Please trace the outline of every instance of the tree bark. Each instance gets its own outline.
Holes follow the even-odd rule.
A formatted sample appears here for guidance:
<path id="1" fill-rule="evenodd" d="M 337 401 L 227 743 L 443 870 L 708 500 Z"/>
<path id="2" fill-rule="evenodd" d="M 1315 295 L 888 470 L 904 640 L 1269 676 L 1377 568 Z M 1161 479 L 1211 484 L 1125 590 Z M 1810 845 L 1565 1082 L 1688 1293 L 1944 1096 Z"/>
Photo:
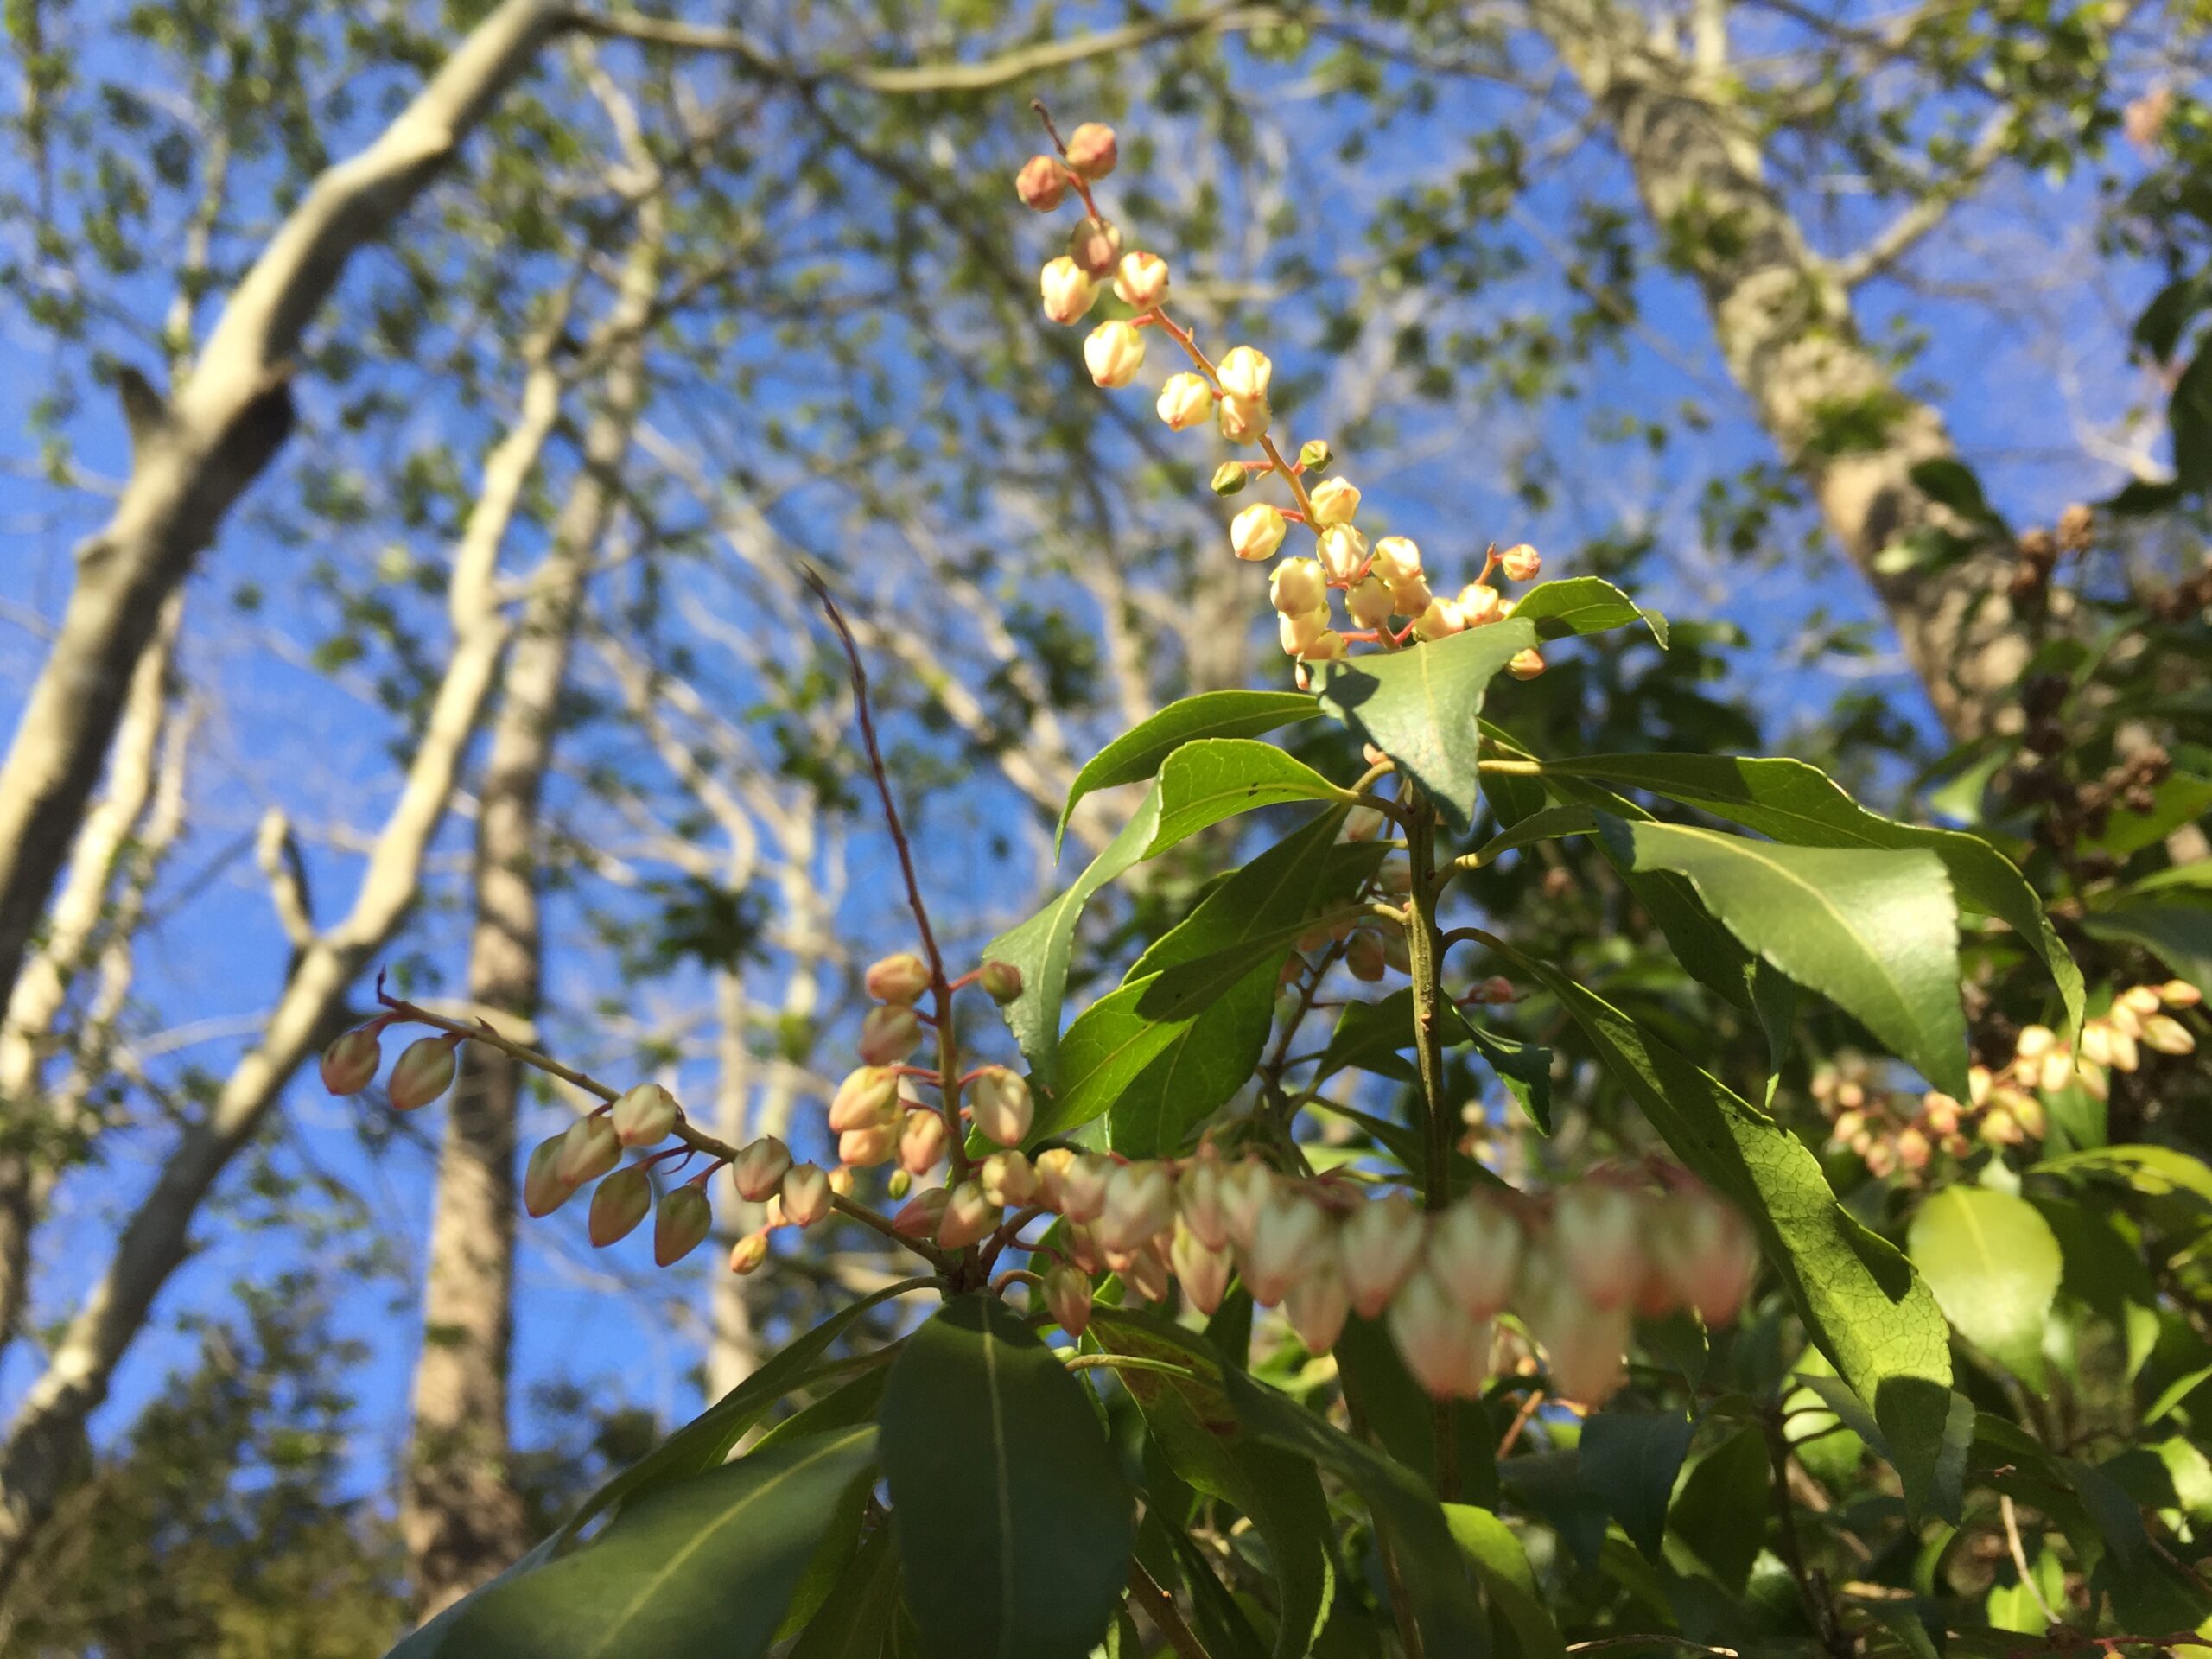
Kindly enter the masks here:
<path id="1" fill-rule="evenodd" d="M 291 426 L 289 358 L 355 250 L 382 235 L 455 153 L 491 105 L 527 67 L 544 37 L 565 20 L 556 0 L 505 0 L 467 39 L 374 144 L 321 175 L 238 287 L 188 378 L 166 400 L 140 376 L 126 371 L 122 392 L 134 448 L 130 471 L 111 520 L 76 550 L 77 577 L 49 656 L 31 690 L 0 775 L 0 1006 L 10 998 L 31 938 L 113 739 L 130 677 L 168 602 L 230 508 L 279 448 Z"/>
<path id="2" fill-rule="evenodd" d="M 2012 717 L 2007 696 L 2031 651 L 2005 594 L 2013 561 L 1987 550 L 1941 567 L 1884 561 L 1883 554 L 1917 530 L 1942 524 L 1945 512 L 1911 480 L 1916 466 L 1956 454 L 1939 412 L 1902 390 L 1890 369 L 1864 342 L 1838 269 L 1810 248 L 1800 226 L 1767 180 L 1757 136 L 1731 105 L 1714 65 L 1688 61 L 1654 38 L 1648 20 L 1598 0 L 1534 0 L 1531 15 L 1606 122 L 1661 240 L 1696 280 L 1728 368 L 1783 455 L 1811 491 L 1830 531 L 1878 598 L 1938 717 L 1955 739 L 1999 729 Z"/>

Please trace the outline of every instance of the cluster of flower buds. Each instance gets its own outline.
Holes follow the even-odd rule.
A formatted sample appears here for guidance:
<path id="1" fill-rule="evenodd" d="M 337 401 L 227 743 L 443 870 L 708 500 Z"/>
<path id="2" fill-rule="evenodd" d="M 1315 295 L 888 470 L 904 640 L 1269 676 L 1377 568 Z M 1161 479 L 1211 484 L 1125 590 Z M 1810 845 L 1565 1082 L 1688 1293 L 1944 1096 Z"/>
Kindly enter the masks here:
<path id="1" fill-rule="evenodd" d="M 1133 315 L 1097 322 L 1084 343 L 1084 360 L 1096 383 L 1107 390 L 1129 386 L 1144 364 L 1147 328 L 1169 335 L 1192 365 L 1166 378 L 1154 404 L 1160 420 L 1178 432 L 1211 423 L 1234 447 L 1258 447 L 1262 460 L 1225 461 L 1214 475 L 1213 489 L 1224 496 L 1240 493 L 1256 477 L 1277 475 L 1287 487 L 1294 505 L 1255 504 L 1236 513 L 1230 528 L 1231 549 L 1238 558 L 1260 563 L 1277 556 L 1293 521 L 1305 524 L 1315 538 L 1315 551 L 1284 559 L 1273 571 L 1270 587 L 1282 651 L 1297 662 L 1303 685 L 1308 664 L 1342 658 L 1355 643 L 1397 648 L 1494 623 L 1511 613 L 1492 577 L 1523 583 L 1537 577 L 1542 560 L 1531 545 L 1490 550 L 1480 574 L 1455 594 L 1434 590 L 1416 543 L 1402 536 L 1383 537 L 1371 546 L 1355 522 L 1362 492 L 1341 474 L 1306 485 L 1306 475 L 1326 469 L 1332 457 L 1325 442 L 1307 442 L 1291 460 L 1274 443 L 1270 397 L 1274 365 L 1266 353 L 1249 344 L 1234 345 L 1216 363 L 1165 310 L 1170 271 L 1157 254 L 1123 251 L 1122 232 L 1101 213 L 1090 186 L 1112 170 L 1116 151 L 1112 130 L 1089 123 L 1072 134 L 1060 156 L 1033 156 L 1016 177 L 1017 194 L 1031 208 L 1051 212 L 1074 191 L 1084 212 L 1065 252 L 1046 264 L 1039 278 L 1044 312 L 1055 323 L 1074 324 L 1090 314 L 1105 283 Z M 1542 655 L 1532 647 L 1514 656 L 1509 671 L 1524 680 L 1544 671 Z M 1331 594 L 1342 594 L 1346 621 L 1340 626 L 1332 607 Z"/>
<path id="2" fill-rule="evenodd" d="M 436 1101 L 452 1086 L 457 1073 L 457 1050 L 465 1038 L 458 1033 L 437 1033 L 414 1040 L 401 1052 L 387 1084 L 387 1096 L 393 1109 L 410 1112 Z M 384 1014 L 340 1035 L 327 1046 L 321 1058 L 320 1072 L 324 1086 L 335 1096 L 359 1095 L 371 1086 L 381 1067 L 381 1033 L 399 1016 Z"/>
<path id="3" fill-rule="evenodd" d="M 1409 1197 L 1338 1177 L 1293 1179 L 1255 1160 L 1226 1161 L 1208 1148 L 1185 1162 L 1126 1161 L 1058 1147 L 1039 1154 L 1029 1171 L 1027 1203 L 1064 1223 L 1040 1257 L 1058 1255 L 1042 1274 L 1041 1295 L 1054 1320 L 1078 1336 L 1090 1321 L 1094 1274 L 1111 1270 L 1135 1298 L 1161 1301 L 1174 1283 L 1198 1313 L 1211 1314 L 1238 1276 L 1257 1303 L 1277 1308 L 1308 1352 L 1332 1350 L 1351 1314 L 1385 1320 L 1411 1373 L 1432 1395 L 1474 1397 L 1491 1372 L 1496 1319 L 1510 1309 L 1548 1354 L 1554 1388 L 1564 1397 L 1594 1406 L 1618 1387 L 1632 1319 L 1689 1308 L 1714 1325 L 1735 1318 L 1758 1265 L 1755 1243 L 1740 1217 L 1678 1170 L 1665 1171 L 1656 1187 L 1612 1175 L 1594 1175 L 1541 1197 L 1504 1189 L 1472 1194 L 1432 1215 Z M 963 1230 L 996 1224 L 990 1214 L 963 1223 Z M 948 1220 L 959 1211 L 957 1198 L 938 1206 Z"/>
<path id="4" fill-rule="evenodd" d="M 2075 1087 L 2100 1102 L 2108 1096 L 2111 1072 L 2133 1073 L 2141 1066 L 2145 1051 L 2176 1056 L 2193 1052 L 2196 1039 L 2175 1014 L 2198 1006 L 2202 996 L 2194 986 L 2177 979 L 2162 985 L 2135 985 L 2118 994 L 2106 1013 L 2084 1021 L 2078 1049 L 2047 1026 L 2027 1025 L 2016 1036 L 2013 1056 L 2002 1068 L 1973 1065 L 1965 1102 L 1934 1090 L 1916 1096 L 1879 1087 L 1873 1065 L 1860 1055 L 1843 1054 L 1815 1073 L 1810 1090 L 1831 1125 L 1829 1141 L 1858 1155 L 1877 1179 L 1922 1176 L 1942 1158 L 1962 1160 L 1980 1144 L 1998 1148 L 2041 1141 L 2048 1132 L 2047 1097 Z"/>

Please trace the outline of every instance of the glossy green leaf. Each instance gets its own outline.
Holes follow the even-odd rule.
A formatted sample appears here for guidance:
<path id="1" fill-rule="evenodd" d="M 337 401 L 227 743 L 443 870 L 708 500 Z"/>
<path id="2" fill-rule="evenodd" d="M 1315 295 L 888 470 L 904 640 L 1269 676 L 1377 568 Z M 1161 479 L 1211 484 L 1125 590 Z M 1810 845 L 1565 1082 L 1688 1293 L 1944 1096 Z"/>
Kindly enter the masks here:
<path id="1" fill-rule="evenodd" d="M 894 1624 L 902 1580 L 891 1526 L 885 1525 L 872 1532 L 846 1566 L 819 1611 L 798 1637 L 789 1659 L 880 1659 Z"/>
<path id="2" fill-rule="evenodd" d="M 1001 1014 L 1030 1067 L 1033 1084 L 1049 1090 L 1058 1077 L 1061 1014 L 1076 931 L 1084 907 L 1096 893 L 1144 858 L 1160 823 L 1160 797 L 1157 785 L 1147 794 L 1127 825 L 1067 889 L 1030 918 L 990 941 L 982 953 L 984 958 L 1005 961 L 1020 970 L 1022 992 L 1001 1007 Z"/>
<path id="3" fill-rule="evenodd" d="M 1226 690 L 1205 693 L 1173 702 L 1109 743 L 1081 769 L 1072 784 L 1054 836 L 1056 858 L 1076 805 L 1091 791 L 1152 778 L 1172 754 L 1187 743 L 1207 739 L 1251 738 L 1294 722 L 1317 717 L 1321 711 L 1311 695 L 1292 691 Z"/>
<path id="4" fill-rule="evenodd" d="M 1815 1340 L 1861 1398 L 1872 1402 L 1914 1510 L 1925 1513 L 1940 1497 L 1937 1483 L 1951 1402 L 1948 1325 L 1932 1294 L 1905 1257 L 1841 1209 L 1810 1148 L 1691 1061 L 1649 1034 L 1632 1020 L 1548 963 L 1508 952 L 1558 996 L 1606 1067 L 1688 1168 L 1742 1208 L 1757 1226 L 1768 1261 L 1779 1271 Z"/>
<path id="5" fill-rule="evenodd" d="M 1133 1542 L 1132 1498 L 1084 1388 L 1020 1318 L 994 1296 L 975 1293 L 950 1300 L 910 1338 L 891 1372 L 880 1409 L 881 1456 L 906 1579 L 906 1599 L 931 1659 L 1083 1659 L 1103 1637 L 1120 1601 Z"/>
<path id="6" fill-rule="evenodd" d="M 1942 861 L 1961 906 L 2002 919 L 2043 959 L 2061 994 L 2070 1025 L 2078 1027 L 2083 1010 L 2083 982 L 2033 890 L 2014 866 L 1985 840 L 1961 832 L 1901 823 L 1867 811 L 1817 768 L 1791 759 L 1666 753 L 1594 756 L 1543 763 L 1548 776 L 1602 778 L 1700 808 L 1782 842 L 1810 847 L 1927 848 Z"/>
<path id="7" fill-rule="evenodd" d="M 806 1566 L 850 1494 L 874 1469 L 877 1435 L 872 1425 L 790 1442 L 633 1498 L 603 1532 L 577 1551 L 497 1587 L 452 1625 L 442 1652 L 477 1659 L 611 1659 L 645 1652 L 669 1659 L 753 1659 L 765 1652 Z"/>
<path id="8" fill-rule="evenodd" d="M 1660 1559 L 1668 1509 L 1693 1433 L 1692 1424 L 1681 1412 L 1638 1412 L 1607 1410 L 1587 1418 L 1579 1443 L 1580 1477 L 1586 1490 L 1601 1500 L 1631 1541 L 1650 1560 Z"/>
<path id="9" fill-rule="evenodd" d="M 1734 1432 L 1700 1459 L 1690 1472 L 1669 1512 L 1668 1524 L 1731 1594 L 1740 1595 L 1763 1546 L 1770 1490 L 1771 1469 L 1764 1433 L 1758 1426 L 1747 1426 Z"/>
<path id="10" fill-rule="evenodd" d="M 2152 902 L 2122 906 L 2091 912 L 2082 918 L 2082 926 L 2093 938 L 2140 945 L 2163 962 L 2172 973 L 2196 986 L 2204 995 L 2212 996 L 2212 907 L 2163 898 Z"/>
<path id="11" fill-rule="evenodd" d="M 1566 1647 L 1559 1629 L 1546 1607 L 1520 1538 L 1491 1511 L 1460 1503 L 1446 1503 L 1443 1508 L 1452 1535 L 1473 1567 L 1494 1609 L 1503 1617 L 1519 1642 L 1522 1659 L 1565 1659 Z"/>
<path id="12" fill-rule="evenodd" d="M 1338 1430 L 1316 1415 L 1240 1371 L 1224 1373 L 1224 1390 L 1231 1408 L 1249 1433 L 1328 1470 L 1358 1494 L 1397 1552 L 1411 1610 L 1430 1653 L 1479 1656 L 1486 1646 L 1486 1628 L 1467 1568 L 1436 1500 L 1402 1465 Z"/>
<path id="13" fill-rule="evenodd" d="M 1368 1071 L 1408 1084 L 1418 1082 L 1418 1071 L 1413 1062 L 1402 1057 L 1414 1046 L 1413 1001 L 1410 988 L 1402 988 L 1374 1002 L 1353 1001 L 1344 1006 L 1319 1064 L 1315 1082 L 1348 1068 Z M 1448 1033 L 1446 1043 L 1468 1040 L 1463 1033 Z"/>
<path id="14" fill-rule="evenodd" d="M 1543 842 L 1592 833 L 1596 827 L 1596 815 L 1588 805 L 1575 804 L 1538 809 L 1501 830 L 1478 849 L 1476 857 L 1485 866 L 1505 854 Z M 1495 779 L 1485 786 L 1495 793 Z"/>
<path id="15" fill-rule="evenodd" d="M 1469 834 L 1479 792 L 1477 723 L 1490 683 L 1517 652 L 1534 646 L 1538 638 L 1535 622 L 1516 617 L 1395 653 L 1371 655 L 1314 665 L 1314 678 L 1323 709 L 1391 758 L 1459 835 Z"/>
<path id="16" fill-rule="evenodd" d="M 1669 644 L 1667 620 L 1659 612 L 1637 605 L 1618 588 L 1596 576 L 1578 576 L 1545 582 L 1529 589 L 1515 603 L 1511 616 L 1534 621 L 1539 639 L 1548 641 L 1572 635 L 1590 634 L 1644 621 L 1656 641 L 1664 649 Z"/>
<path id="17" fill-rule="evenodd" d="M 1633 868 L 1681 874 L 1742 944 L 1794 980 L 1837 1002 L 1938 1089 L 1963 1099 L 1967 1089 L 1967 1028 L 1958 991 L 1956 909 L 1944 866 L 1927 849 L 1855 849 L 1798 847 L 1679 825 L 1611 820 L 1606 832 L 1631 846 Z"/>
<path id="18" fill-rule="evenodd" d="M 1201 830 L 1241 813 L 1274 804 L 1347 798 L 1350 793 L 1275 746 L 1254 740 L 1217 740 L 1190 742 L 1168 757 L 1159 775 L 1160 821 L 1144 856 L 1153 857 Z"/>
<path id="19" fill-rule="evenodd" d="M 2040 1386 L 2044 1372 L 2042 1351 L 2044 1326 L 2063 1276 L 2063 1253 L 2049 1225 L 2033 1205 L 2017 1196 L 1980 1186 L 1951 1185 L 1924 1200 L 1909 1225 L 1908 1252 L 1944 1312 L 1961 1335 L 2032 1386 Z"/>

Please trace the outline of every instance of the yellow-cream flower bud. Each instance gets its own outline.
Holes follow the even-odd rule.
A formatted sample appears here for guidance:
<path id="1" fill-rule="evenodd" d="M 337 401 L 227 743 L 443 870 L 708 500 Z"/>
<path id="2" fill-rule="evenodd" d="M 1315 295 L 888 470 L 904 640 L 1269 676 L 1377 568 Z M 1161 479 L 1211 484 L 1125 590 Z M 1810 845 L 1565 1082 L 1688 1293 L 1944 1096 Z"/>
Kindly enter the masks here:
<path id="1" fill-rule="evenodd" d="M 1224 439 L 1233 444 L 1244 445 L 1256 443 L 1268 430 L 1272 418 L 1270 406 L 1265 398 L 1243 397 L 1232 392 L 1219 398 L 1217 408 L 1218 429 Z"/>
<path id="2" fill-rule="evenodd" d="M 1224 391 L 1233 397 L 1256 402 L 1266 400 L 1271 382 L 1273 365 L 1267 355 L 1249 346 L 1237 346 L 1226 353 L 1217 368 L 1217 378 Z"/>
<path id="3" fill-rule="evenodd" d="M 1501 620 L 1504 613 L 1502 597 L 1495 588 L 1484 583 L 1474 582 L 1463 588 L 1456 601 L 1465 626 L 1471 627 L 1485 626 Z"/>
<path id="4" fill-rule="evenodd" d="M 741 1197 L 748 1203 L 764 1203 L 776 1195 L 793 1161 L 786 1144 L 774 1135 L 766 1135 L 743 1147 L 732 1166 L 733 1181 Z"/>
<path id="5" fill-rule="evenodd" d="M 1510 547 L 1497 556 L 1500 568 L 1509 580 L 1518 582 L 1529 582 L 1535 578 L 1541 569 L 1541 558 L 1537 550 L 1526 543 Z"/>
<path id="6" fill-rule="evenodd" d="M 1033 1113 L 1033 1094 L 1023 1077 L 1003 1066 L 990 1066 L 979 1072 L 971 1084 L 970 1097 L 975 1128 L 982 1135 L 1002 1146 L 1016 1146 L 1029 1134 Z"/>
<path id="7" fill-rule="evenodd" d="M 1213 413 L 1214 393 L 1205 379 L 1197 373 L 1186 372 L 1172 375 L 1163 386 L 1155 405 L 1159 417 L 1173 429 L 1182 432 L 1207 421 Z"/>
<path id="8" fill-rule="evenodd" d="M 1300 656 L 1330 630 L 1330 613 L 1325 605 L 1307 613 L 1297 614 L 1278 614 L 1279 638 L 1282 649 L 1287 655 Z"/>
<path id="9" fill-rule="evenodd" d="M 1361 499 L 1361 492 L 1346 480 L 1340 477 L 1326 480 L 1315 486 L 1308 492 L 1313 524 L 1321 528 L 1350 523 L 1355 515 Z"/>
<path id="10" fill-rule="evenodd" d="M 1317 560 L 1295 556 L 1280 563 L 1270 575 L 1270 594 L 1274 608 L 1284 616 L 1306 616 L 1326 605 L 1328 590 L 1325 575 Z"/>
<path id="11" fill-rule="evenodd" d="M 1420 617 L 1433 603 L 1433 596 L 1425 579 L 1418 575 L 1391 582 L 1389 588 L 1394 612 L 1400 616 Z"/>
<path id="12" fill-rule="evenodd" d="M 1546 662 L 1540 652 L 1534 648 L 1529 648 L 1517 652 L 1508 661 L 1508 671 L 1515 678 L 1525 681 L 1539 677 L 1546 671 Z"/>
<path id="13" fill-rule="evenodd" d="M 1300 661 L 1309 663 L 1338 660 L 1347 654 L 1347 643 L 1340 633 L 1332 629 L 1324 629 L 1296 653 Z"/>
<path id="14" fill-rule="evenodd" d="M 768 1243 L 766 1232 L 754 1232 L 741 1238 L 733 1246 L 729 1261 L 730 1272 L 741 1275 L 751 1274 L 765 1263 L 768 1254 Z"/>
<path id="15" fill-rule="evenodd" d="M 901 1168 L 917 1177 L 926 1174 L 944 1159 L 947 1138 L 944 1119 L 938 1112 L 924 1109 L 907 1113 L 899 1132 L 899 1159 Z"/>
<path id="16" fill-rule="evenodd" d="M 931 984 L 931 971 L 919 957 L 912 952 L 900 952 L 879 960 L 868 968 L 863 977 L 866 992 L 872 999 L 890 1004 L 912 1005 Z"/>
<path id="17" fill-rule="evenodd" d="M 1346 594 L 1346 607 L 1353 620 L 1363 628 L 1379 628 L 1386 623 L 1393 613 L 1394 604 L 1389 588 L 1381 578 L 1370 573 L 1368 576 L 1354 584 Z"/>
<path id="18" fill-rule="evenodd" d="M 2171 1056 L 2182 1056 L 2193 1052 L 2196 1045 L 2193 1035 L 2185 1026 L 2171 1015 L 2162 1013 L 2147 1016 L 2143 1021 L 2142 1043 L 2155 1052 Z"/>
<path id="19" fill-rule="evenodd" d="M 1049 261 L 1040 270 L 1039 284 L 1045 314 L 1055 323 L 1072 324 L 1088 312 L 1098 296 L 1097 285 L 1071 258 L 1063 256 Z"/>
<path id="20" fill-rule="evenodd" d="M 1025 205 L 1037 211 L 1047 212 L 1058 207 L 1065 197 L 1069 183 L 1065 167 L 1052 156 L 1039 154 L 1032 156 L 1019 171 L 1016 181 L 1017 194 Z"/>
<path id="21" fill-rule="evenodd" d="M 1165 261 L 1156 254 L 1141 251 L 1125 253 L 1119 262 L 1113 288 L 1116 296 L 1139 312 L 1153 309 L 1163 301 L 1169 286 L 1169 270 Z"/>
<path id="22" fill-rule="evenodd" d="M 1416 638 L 1426 641 L 1448 637 L 1463 630 L 1465 624 L 1457 606 L 1452 600 L 1436 598 L 1418 615 L 1412 626 Z"/>
<path id="23" fill-rule="evenodd" d="M 2160 989 L 2146 985 L 2138 985 L 2121 992 L 2116 1001 L 2128 1007 L 2139 1014 L 2146 1015 L 2159 1011 L 2162 1000 Z"/>
<path id="24" fill-rule="evenodd" d="M 1103 388 L 1118 389 L 1128 385 L 1135 378 L 1145 358 L 1145 342 L 1141 333 L 1129 322 L 1117 320 L 1099 324 L 1086 339 L 1084 350 L 1086 365 L 1095 382 Z"/>
<path id="25" fill-rule="evenodd" d="M 990 1154 L 981 1165 L 978 1177 L 982 1191 L 993 1204 L 1002 1206 L 1027 1205 L 1037 1193 L 1037 1176 L 1028 1160 L 1018 1151 L 1003 1151 Z"/>
<path id="26" fill-rule="evenodd" d="M 988 1236 L 1000 1224 L 1001 1212 L 975 1181 L 963 1181 L 952 1189 L 938 1230 L 938 1243 L 945 1249 L 961 1249 Z"/>
<path id="27" fill-rule="evenodd" d="M 1084 123 L 1076 128 L 1068 139 L 1065 154 L 1068 166 L 1087 181 L 1094 181 L 1112 173 L 1118 160 L 1117 137 L 1113 128 L 1098 123 Z"/>
<path id="28" fill-rule="evenodd" d="M 1369 550 L 1365 537 L 1351 525 L 1339 524 L 1324 529 L 1319 537 L 1319 556 L 1332 583 L 1347 584 L 1358 579 L 1368 563 Z"/>
<path id="29" fill-rule="evenodd" d="M 1227 1249 L 1208 1243 L 1183 1218 L 1177 1221 L 1169 1253 L 1169 1262 L 1190 1303 L 1201 1313 L 1209 1317 L 1218 1309 L 1226 1291 L 1233 1263 Z"/>
<path id="30" fill-rule="evenodd" d="M 1389 536 L 1380 539 L 1374 545 L 1373 572 L 1386 583 L 1394 586 L 1421 580 L 1423 571 L 1421 551 L 1414 541 L 1402 536 Z"/>
<path id="31" fill-rule="evenodd" d="M 1080 1338 L 1089 1324 L 1092 1310 L 1092 1290 L 1088 1277 L 1068 1263 L 1056 1263 L 1044 1272 L 1041 1296 L 1054 1321 L 1072 1338 Z"/>
<path id="32" fill-rule="evenodd" d="M 1230 525 L 1231 546 L 1237 558 L 1255 563 L 1271 557 L 1281 545 L 1287 532 L 1287 522 L 1280 511 L 1271 505 L 1258 502 L 1237 512 Z"/>
<path id="33" fill-rule="evenodd" d="M 801 1228 L 811 1226 L 827 1216 L 832 1209 L 832 1190 L 827 1174 L 815 1164 L 795 1165 L 785 1176 L 779 1198 L 785 1217 Z"/>
<path id="34" fill-rule="evenodd" d="M 2202 995 L 2196 986 L 2183 979 L 2171 980 L 2155 988 L 2157 995 L 2166 1007 L 2181 1009 L 2197 1007 L 2202 1001 Z"/>

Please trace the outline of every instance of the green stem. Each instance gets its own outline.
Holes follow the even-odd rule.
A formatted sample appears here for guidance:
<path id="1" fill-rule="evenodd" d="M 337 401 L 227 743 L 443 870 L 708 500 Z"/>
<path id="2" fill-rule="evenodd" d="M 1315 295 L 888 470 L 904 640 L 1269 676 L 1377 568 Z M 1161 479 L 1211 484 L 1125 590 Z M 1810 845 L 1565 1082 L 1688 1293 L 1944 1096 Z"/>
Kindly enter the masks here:
<path id="1" fill-rule="evenodd" d="M 1439 1212 L 1451 1203 L 1450 1161 L 1457 1119 L 1446 1097 L 1440 1017 L 1442 1001 L 1442 949 L 1434 912 L 1443 882 L 1435 867 L 1435 817 L 1408 781 L 1404 804 L 1411 872 L 1407 935 L 1415 1019 L 1418 1065 L 1422 1094 L 1426 1159 L 1424 1196 L 1427 1210 Z M 1449 1401 L 1438 1401 L 1433 1406 L 1435 1482 L 1439 1498 L 1449 1502 L 1459 1496 L 1455 1413 Z"/>

